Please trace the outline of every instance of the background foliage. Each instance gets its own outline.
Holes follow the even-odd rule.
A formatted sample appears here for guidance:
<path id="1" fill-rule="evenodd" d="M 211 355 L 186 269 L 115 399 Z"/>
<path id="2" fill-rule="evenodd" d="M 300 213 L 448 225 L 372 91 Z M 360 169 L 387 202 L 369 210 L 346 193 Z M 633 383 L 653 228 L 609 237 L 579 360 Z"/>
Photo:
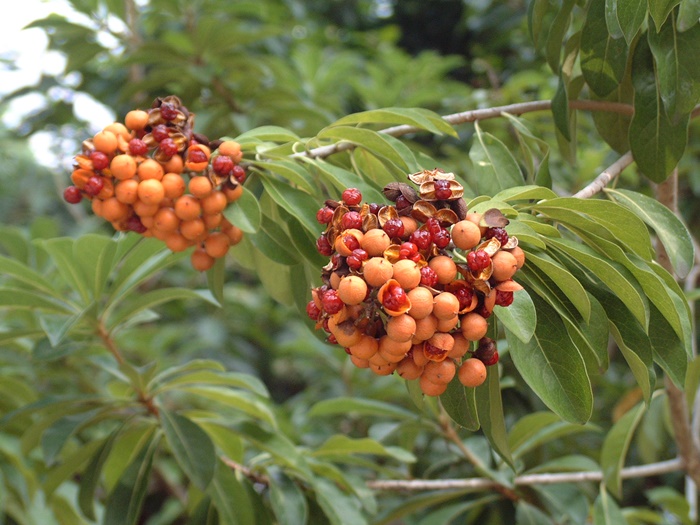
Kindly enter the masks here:
<path id="1" fill-rule="evenodd" d="M 166 523 L 693 523 L 698 514 L 680 470 L 622 482 L 621 467 L 674 459 L 676 451 L 662 374 L 685 386 L 691 407 L 698 381 L 690 305 L 697 296 L 692 238 L 699 219 L 693 203 L 700 190 L 697 123 L 689 120 L 700 96 L 694 63 L 700 44 L 697 1 L 627 1 L 435 2 L 152 1 L 139 3 L 72 0 L 79 21 L 53 16 L 34 22 L 67 59 L 65 72 L 8 96 L 0 107 L 31 93 L 43 96 L 44 110 L 27 117 L 20 130 L 3 130 L 0 247 L 0 521 L 10 524 Z M 316 208 L 347 186 L 361 186 L 366 198 L 381 199 L 380 187 L 413 171 L 439 166 L 456 173 L 466 187 L 471 208 L 499 207 L 511 218 L 529 258 L 521 279 L 528 292 L 514 319 L 499 313 L 500 376 L 475 391 L 454 388 L 440 401 L 422 398 L 396 377 L 376 377 L 352 367 L 343 351 L 325 344 L 302 312 L 325 261 L 313 250 Z M 60 198 L 70 160 L 85 139 L 108 122 L 80 122 L 72 111 L 76 93 L 85 93 L 115 111 L 115 120 L 165 94 L 177 94 L 197 115 L 197 129 L 211 138 L 236 137 L 252 163 L 246 198 L 231 213 L 249 234 L 227 261 L 205 276 L 194 273 L 183 256 L 166 252 L 159 243 L 114 233 L 81 208 L 68 208 Z M 538 100 L 552 100 L 552 110 L 449 127 L 436 115 Z M 568 198 L 630 148 L 637 162 L 604 197 L 585 201 Z M 448 480 L 476 477 L 489 485 L 408 492 L 379 489 L 381 480 Z M 25 138 L 42 129 L 59 135 L 55 169 L 37 166 L 28 151 Z M 516 475 L 603 471 L 603 482 L 517 485 Z M 681 221 L 651 197 L 678 162 Z M 329 157 L 291 161 L 288 155 L 341 140 L 359 147 Z M 573 111 L 568 103 L 577 99 L 632 104 L 636 112 Z M 666 248 L 676 274 L 691 277 L 684 290 L 655 261 L 657 239 Z M 409 123 L 425 130 L 397 139 L 374 133 L 385 126 Z"/>

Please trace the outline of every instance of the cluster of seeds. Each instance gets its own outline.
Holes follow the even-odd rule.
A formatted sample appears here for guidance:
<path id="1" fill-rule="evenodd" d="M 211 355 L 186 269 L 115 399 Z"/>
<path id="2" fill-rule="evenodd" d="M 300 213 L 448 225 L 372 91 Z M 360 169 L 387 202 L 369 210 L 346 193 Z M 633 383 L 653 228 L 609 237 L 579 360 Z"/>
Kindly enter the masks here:
<path id="1" fill-rule="evenodd" d="M 194 247 L 191 257 L 192 266 L 200 272 L 211 268 L 217 258 L 225 256 L 229 248 L 241 240 L 243 232 L 226 219 L 223 213 L 228 204 L 237 200 L 243 192 L 242 183 L 247 175 L 240 163 L 242 156 L 240 145 L 234 141 L 216 141 L 210 143 L 206 137 L 193 132 L 194 117 L 176 96 L 155 100 L 150 110 L 133 110 L 126 114 L 124 123 L 114 122 L 83 143 L 81 154 L 77 155 L 71 177 L 72 185 L 64 189 L 64 200 L 75 205 L 85 199 L 90 200 L 93 212 L 111 223 L 115 230 L 136 232 L 144 236 L 160 238 L 174 253 Z"/>
<path id="2" fill-rule="evenodd" d="M 495 341 L 486 336 L 494 306 L 509 306 L 513 300 L 513 293 L 523 288 L 512 278 L 526 260 L 515 236 L 509 236 L 504 228 L 509 222 L 498 209 L 492 209 L 482 213 L 468 213 L 461 186 L 452 174 L 435 169 L 409 175 L 409 179 L 419 186 L 419 191 L 405 183 L 393 183 L 384 188 L 384 194 L 394 205 L 363 203 L 361 193 L 355 188 L 345 189 L 340 201 L 328 201 L 317 213 L 317 221 L 326 227 L 316 242 L 317 251 L 330 259 L 322 274 L 323 285 L 312 290 L 312 299 L 307 305 L 307 315 L 328 333 L 328 342 L 344 347 L 356 367 L 371 369 L 377 375 L 397 374 L 408 380 L 419 379 L 421 390 L 427 395 L 441 395 L 455 376 L 464 386 L 477 387 L 486 379 L 487 367 L 499 362 Z"/>

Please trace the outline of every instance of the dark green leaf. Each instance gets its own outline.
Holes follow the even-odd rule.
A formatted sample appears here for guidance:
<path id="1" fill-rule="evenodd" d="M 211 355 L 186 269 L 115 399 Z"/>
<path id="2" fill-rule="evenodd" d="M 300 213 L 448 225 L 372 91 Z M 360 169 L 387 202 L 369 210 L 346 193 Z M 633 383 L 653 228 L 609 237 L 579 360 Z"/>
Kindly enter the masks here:
<path id="1" fill-rule="evenodd" d="M 429 507 L 436 507 L 445 502 L 452 500 L 463 500 L 471 489 L 461 490 L 441 490 L 423 493 L 415 496 L 409 496 L 402 498 L 397 505 L 378 517 L 373 522 L 374 525 L 388 525 L 393 524 L 405 516 L 411 516 Z M 490 495 L 478 500 L 480 505 L 485 505 L 498 496 Z"/>
<path id="2" fill-rule="evenodd" d="M 78 498 L 80 508 L 84 515 L 90 519 L 95 520 L 95 512 L 94 508 L 95 500 L 95 492 L 100 481 L 100 477 L 104 464 L 111 452 L 116 439 L 120 434 L 123 427 L 119 427 L 110 434 L 105 440 L 101 442 L 100 446 L 94 454 L 87 467 L 81 476 Z"/>
<path id="3" fill-rule="evenodd" d="M 596 497 L 593 508 L 593 525 L 617 525 L 625 523 L 625 519 L 620 509 L 614 499 L 610 497 L 604 485 L 601 485 L 599 495 Z"/>
<path id="4" fill-rule="evenodd" d="M 225 258 L 221 257 L 222 258 L 217 258 L 212 268 L 206 271 L 208 289 L 218 304 L 224 304 L 225 265 Z"/>
<path id="5" fill-rule="evenodd" d="M 360 505 L 356 498 L 347 494 L 339 489 L 336 484 L 321 477 L 317 477 L 312 482 L 317 502 L 332 525 L 345 525 L 349 523 L 360 525 L 366 524 L 367 522 L 361 511 Z"/>
<path id="6" fill-rule="evenodd" d="M 380 109 L 372 110 L 351 114 L 343 117 L 331 125 L 334 126 L 342 126 L 350 124 L 361 124 L 370 123 L 389 124 L 393 125 L 398 124 L 413 126 L 422 129 L 426 130 L 438 135 L 446 134 L 457 137 L 457 133 L 450 125 L 434 112 L 425 109 L 417 108 L 406 108 L 390 107 Z"/>
<path id="7" fill-rule="evenodd" d="M 368 129 L 358 128 L 346 126 L 334 126 L 332 127 L 327 127 L 318 134 L 318 139 L 336 139 L 340 141 L 346 141 L 367 150 L 379 158 L 384 159 L 395 165 L 408 173 L 409 167 L 390 141 L 390 137 Z"/>
<path id="8" fill-rule="evenodd" d="M 476 190 L 483 195 L 492 195 L 509 188 L 522 185 L 524 180 L 518 164 L 506 146 L 494 136 L 481 130 L 480 126 L 476 123 L 474 141 L 470 150 L 469 155 L 473 165 L 473 171 L 471 175 L 476 182 Z"/>
<path id="9" fill-rule="evenodd" d="M 583 426 L 562 421 L 557 415 L 550 412 L 536 412 L 520 418 L 513 426 L 508 435 L 508 443 L 515 459 L 520 458 L 529 452 L 549 442 L 571 434 L 600 430 L 591 424 Z"/>
<path id="10" fill-rule="evenodd" d="M 44 432 L 41 437 L 41 445 L 45 462 L 50 465 L 54 462 L 57 456 L 71 437 L 83 427 L 103 415 L 105 411 L 105 407 L 101 407 L 90 410 L 68 415 L 59 419 Z"/>
<path id="11" fill-rule="evenodd" d="M 311 195 L 318 195 L 318 189 L 313 177 L 305 167 L 293 161 L 280 159 L 282 160 L 268 161 L 258 164 L 258 167 L 268 172 L 274 173 L 285 179 L 286 183 Z"/>
<path id="12" fill-rule="evenodd" d="M 243 185 L 243 192 L 238 200 L 227 206 L 223 213 L 226 219 L 246 233 L 254 233 L 258 231 L 260 227 L 262 218 L 262 214 L 258 200 L 252 192 Z"/>
<path id="13" fill-rule="evenodd" d="M 216 467 L 216 455 L 212 441 L 204 430 L 191 420 L 179 414 L 160 408 L 160 420 L 165 437 L 179 465 L 195 485 L 202 490 L 205 490 L 211 481 Z"/>
<path id="14" fill-rule="evenodd" d="M 277 428 L 277 420 L 272 410 L 265 401 L 258 396 L 246 391 L 242 391 L 224 387 L 211 385 L 203 385 L 201 386 L 188 386 L 178 389 L 222 404 L 244 413 L 252 417 L 266 422 L 273 428 Z"/>
<path id="15" fill-rule="evenodd" d="M 522 290 L 514 293 L 513 303 L 507 307 L 495 306 L 493 312 L 499 321 L 504 327 L 508 331 L 525 343 L 529 342 L 534 333 L 537 322 L 536 311 L 532 300 L 526 290 Z"/>
<path id="16" fill-rule="evenodd" d="M 586 471 L 595 472 L 600 471 L 600 467 L 597 462 L 587 456 L 575 454 L 565 456 L 541 463 L 526 471 L 527 473 L 552 472 L 575 472 Z"/>
<path id="17" fill-rule="evenodd" d="M 641 403 L 627 412 L 616 422 L 606 436 L 601 449 L 600 463 L 603 471 L 605 486 L 619 499 L 622 495 L 622 482 L 620 476 L 620 472 L 624 465 L 625 460 L 634 432 L 642 417 L 646 408 L 645 404 Z"/>
<path id="18" fill-rule="evenodd" d="M 508 443 L 503 408 L 498 367 L 493 366 L 488 369 L 487 377 L 485 383 L 476 388 L 476 404 L 478 417 L 482 431 L 495 451 L 514 469 L 514 463 Z"/>
<path id="19" fill-rule="evenodd" d="M 73 289 L 79 293 L 83 300 L 87 303 L 90 297 L 87 284 L 75 258 L 73 248 L 74 240 L 69 238 L 57 238 L 53 239 L 45 240 L 40 243 L 41 247 L 48 252 L 62 277 Z"/>
<path id="20" fill-rule="evenodd" d="M 534 335 L 529 343 L 524 343 L 507 332 L 507 338 L 513 362 L 523 378 L 548 407 L 564 419 L 576 423 L 585 423 L 590 418 L 592 411 L 592 394 L 590 382 L 583 359 L 578 350 L 572 343 L 560 318 L 552 308 L 541 299 L 533 297 L 538 317 L 538 324 Z"/>
<path id="21" fill-rule="evenodd" d="M 215 457 L 212 471 L 213 477 L 207 491 L 217 509 L 220 525 L 245 525 L 255 523 L 254 512 L 251 501 L 243 481 L 239 480 L 233 470 L 222 461 Z"/>
<path id="22" fill-rule="evenodd" d="M 277 126 L 268 125 L 254 128 L 245 132 L 238 136 L 235 140 L 242 143 L 247 142 L 251 139 L 257 139 L 261 141 L 267 141 L 283 143 L 286 142 L 296 142 L 301 139 L 293 132 L 287 129 Z"/>
<path id="23" fill-rule="evenodd" d="M 270 494 L 270 502 L 276 517 L 280 525 L 298 525 L 307 523 L 309 514 L 308 505 L 304 494 L 298 485 L 281 471 L 275 473 L 274 480 L 269 486 Z"/>
<path id="24" fill-rule="evenodd" d="M 543 511 L 521 499 L 516 506 L 516 523 L 519 525 L 553 525 L 554 523 Z"/>
<path id="25" fill-rule="evenodd" d="M 328 180 L 340 194 L 344 189 L 354 187 L 359 189 L 362 193 L 364 202 L 370 202 L 381 203 L 385 201 L 383 194 L 372 184 L 357 176 L 356 174 L 341 167 L 336 166 L 322 159 L 304 159 L 316 168 L 324 179 Z"/>
<path id="26" fill-rule="evenodd" d="M 653 57 L 646 40 L 641 39 L 635 49 L 633 63 L 632 79 L 635 93 L 634 100 L 635 111 L 631 123 L 629 133 L 631 151 L 640 170 L 654 182 L 663 182 L 675 167 L 685 151 L 689 118 L 689 114 L 673 117 L 666 111 L 661 95 Z"/>
<path id="27" fill-rule="evenodd" d="M 553 98 L 551 107 L 553 120 L 557 131 L 561 134 L 565 141 L 572 142 L 572 115 L 569 106 L 569 98 L 566 81 L 560 74 L 557 89 Z"/>
<path id="28" fill-rule="evenodd" d="M 61 294 L 38 272 L 18 260 L 0 255 L 0 271 L 3 276 L 13 278 L 36 289 L 36 290 L 52 296 L 56 298 L 62 298 Z"/>
<path id="29" fill-rule="evenodd" d="M 400 407 L 385 402 L 369 399 L 345 397 L 338 397 L 338 398 L 322 400 L 314 404 L 307 414 L 310 417 L 323 417 L 323 416 L 356 414 L 368 416 L 377 416 L 386 418 L 403 420 L 410 419 L 415 419 L 416 415 L 412 412 Z"/>
<path id="30" fill-rule="evenodd" d="M 679 31 L 685 31 L 691 28 L 697 24 L 700 18 L 700 0 L 681 0 L 677 23 Z"/>
<path id="31" fill-rule="evenodd" d="M 616 6 L 616 14 L 624 37 L 628 45 L 631 45 L 634 38 L 639 31 L 646 18 L 647 10 L 647 3 L 634 0 L 615 0 Z"/>
<path id="32" fill-rule="evenodd" d="M 458 381 L 451 381 L 448 385 L 446 390 L 440 397 L 440 401 L 446 412 L 455 423 L 471 431 L 477 431 L 480 427 L 476 404 L 475 389 L 465 387 Z"/>
<path id="33" fill-rule="evenodd" d="M 684 384 L 685 377 L 689 358 L 690 345 L 680 340 L 677 334 L 667 321 L 656 308 L 652 304 L 651 309 L 649 336 L 653 349 L 654 361 L 658 363 L 674 382 L 675 384 L 680 386 Z"/>
<path id="34" fill-rule="evenodd" d="M 622 80 L 626 66 L 628 49 L 626 41 L 620 38 L 616 39 L 609 33 L 605 18 L 605 0 L 593 0 L 589 7 L 581 38 L 581 67 L 583 75 L 591 89 L 599 96 L 605 96 L 615 90 Z"/>
<path id="35" fill-rule="evenodd" d="M 310 195 L 297 189 L 291 187 L 271 177 L 265 176 L 261 178 L 265 189 L 275 202 L 287 212 L 298 220 L 312 235 L 317 236 L 320 228 L 315 218 L 316 211 L 322 205 Z"/>
<path id="36" fill-rule="evenodd" d="M 682 2 L 680 0 L 648 0 L 649 8 L 649 12 L 654 22 L 657 33 L 662 30 L 662 25 L 664 25 L 669 15 L 675 6 Z"/>
<path id="37" fill-rule="evenodd" d="M 335 434 L 330 437 L 310 454 L 313 457 L 321 457 L 328 456 L 339 457 L 344 455 L 363 454 L 368 454 L 391 457 L 405 463 L 412 463 L 416 461 L 415 456 L 409 452 L 398 447 L 386 447 L 374 439 L 368 438 L 353 438 L 339 434 Z"/>
<path id="38" fill-rule="evenodd" d="M 76 240 L 73 246 L 73 259 L 80 267 L 83 278 L 91 287 L 92 296 L 96 299 L 100 298 L 103 290 L 113 270 L 117 248 L 116 242 L 107 237 L 99 235 L 88 234 L 82 236 Z"/>

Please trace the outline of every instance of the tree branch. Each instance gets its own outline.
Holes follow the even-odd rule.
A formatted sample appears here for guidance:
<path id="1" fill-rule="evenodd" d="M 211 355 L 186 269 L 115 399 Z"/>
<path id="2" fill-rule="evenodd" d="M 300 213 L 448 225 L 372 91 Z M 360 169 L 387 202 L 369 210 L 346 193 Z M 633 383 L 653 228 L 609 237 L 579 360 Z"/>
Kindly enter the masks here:
<path id="1" fill-rule="evenodd" d="M 622 171 L 634 162 L 634 159 L 631 152 L 629 151 L 606 169 L 585 187 L 573 195 L 573 197 L 584 198 L 589 198 L 603 190 L 611 180 L 618 176 Z"/>

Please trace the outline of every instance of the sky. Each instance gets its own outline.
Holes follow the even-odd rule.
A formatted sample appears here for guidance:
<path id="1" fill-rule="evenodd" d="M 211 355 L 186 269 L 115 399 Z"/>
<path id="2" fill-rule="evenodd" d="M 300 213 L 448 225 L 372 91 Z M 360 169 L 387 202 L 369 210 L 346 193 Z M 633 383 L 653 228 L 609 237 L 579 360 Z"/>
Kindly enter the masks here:
<path id="1" fill-rule="evenodd" d="M 3 61 L 9 60 L 14 67 L 0 66 L 0 98 L 22 87 L 34 85 L 40 80 L 42 74 L 61 74 L 66 62 L 61 54 L 53 51 L 47 51 L 48 38 L 40 29 L 22 29 L 32 21 L 56 13 L 78 20 L 65 0 L 22 0 L 22 9 L 7 9 L 3 11 L 2 30 L 0 34 L 0 56 Z M 16 128 L 24 116 L 41 109 L 45 101 L 40 95 L 36 94 L 15 99 L 0 118 L 7 127 Z M 84 116 L 84 120 L 97 123 L 95 131 L 114 120 L 114 116 L 108 109 L 98 104 L 87 95 L 79 94 L 74 97 L 75 110 L 78 117 Z M 48 145 L 56 142 L 56 136 L 46 132 L 40 132 L 31 137 L 30 144 L 40 163 L 50 166 L 56 166 L 56 156 L 46 152 L 50 150 Z M 66 95 L 58 91 L 53 96 L 60 97 Z M 59 163 L 64 164 L 70 160 L 61 159 Z"/>

